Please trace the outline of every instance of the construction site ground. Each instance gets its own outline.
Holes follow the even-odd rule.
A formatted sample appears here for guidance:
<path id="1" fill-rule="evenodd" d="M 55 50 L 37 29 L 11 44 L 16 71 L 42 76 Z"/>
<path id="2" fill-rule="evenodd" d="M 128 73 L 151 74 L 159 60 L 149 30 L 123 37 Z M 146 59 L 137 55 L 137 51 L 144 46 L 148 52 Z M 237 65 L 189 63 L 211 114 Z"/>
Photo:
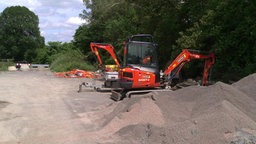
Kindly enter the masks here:
<path id="1" fill-rule="evenodd" d="M 248 144 L 256 144 L 256 74 L 250 75 L 231 85 L 220 82 L 210 86 L 205 87 L 199 86 L 192 86 L 174 91 L 170 91 L 156 92 L 148 94 L 144 97 L 138 96 L 132 96 L 132 98 L 117 102 L 111 101 L 109 92 L 100 93 L 87 89 L 80 93 L 77 93 L 78 87 L 82 82 L 91 82 L 91 79 L 81 78 L 62 78 L 56 77 L 53 73 L 48 70 L 42 71 L 13 71 L 0 73 L 0 144 Z"/>

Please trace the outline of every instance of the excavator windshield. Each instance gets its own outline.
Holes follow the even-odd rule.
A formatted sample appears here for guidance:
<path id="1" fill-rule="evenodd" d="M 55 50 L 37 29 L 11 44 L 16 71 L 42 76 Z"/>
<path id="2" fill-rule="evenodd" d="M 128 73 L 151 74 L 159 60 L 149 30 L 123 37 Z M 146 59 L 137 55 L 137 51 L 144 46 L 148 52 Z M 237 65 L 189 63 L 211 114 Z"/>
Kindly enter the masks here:
<path id="1" fill-rule="evenodd" d="M 126 47 L 126 61 L 125 63 L 126 65 L 135 66 L 151 67 L 153 68 L 158 66 L 156 50 L 156 48 L 154 44 L 149 42 L 129 42 Z"/>

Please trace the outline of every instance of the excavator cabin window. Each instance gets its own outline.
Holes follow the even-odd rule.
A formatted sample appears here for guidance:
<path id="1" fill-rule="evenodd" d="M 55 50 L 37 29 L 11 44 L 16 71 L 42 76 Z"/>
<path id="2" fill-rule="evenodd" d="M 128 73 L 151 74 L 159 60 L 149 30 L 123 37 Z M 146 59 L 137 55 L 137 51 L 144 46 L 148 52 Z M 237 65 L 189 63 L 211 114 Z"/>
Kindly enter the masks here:
<path id="1" fill-rule="evenodd" d="M 127 57 L 126 65 L 136 66 L 151 67 L 157 67 L 158 62 L 157 61 L 156 47 L 155 46 L 153 43 L 143 42 L 129 42 L 127 45 L 127 54 L 126 59 Z"/>

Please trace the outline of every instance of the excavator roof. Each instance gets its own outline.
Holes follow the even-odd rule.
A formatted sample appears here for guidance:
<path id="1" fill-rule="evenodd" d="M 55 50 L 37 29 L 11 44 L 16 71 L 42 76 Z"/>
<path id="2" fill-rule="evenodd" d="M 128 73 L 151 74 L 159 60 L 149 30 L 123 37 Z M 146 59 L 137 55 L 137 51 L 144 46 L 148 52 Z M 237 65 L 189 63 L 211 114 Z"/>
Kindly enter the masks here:
<path id="1" fill-rule="evenodd" d="M 149 42 L 150 42 L 154 43 L 153 36 L 149 34 L 136 34 L 138 35 L 133 35 L 128 38 L 129 43 L 131 41 Z"/>

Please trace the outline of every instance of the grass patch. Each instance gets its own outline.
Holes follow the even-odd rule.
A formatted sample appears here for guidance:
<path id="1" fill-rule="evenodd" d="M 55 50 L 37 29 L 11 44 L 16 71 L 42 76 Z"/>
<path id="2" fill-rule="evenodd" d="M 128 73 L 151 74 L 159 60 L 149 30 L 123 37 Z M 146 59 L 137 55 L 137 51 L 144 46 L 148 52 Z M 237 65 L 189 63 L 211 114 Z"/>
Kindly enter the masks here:
<path id="1" fill-rule="evenodd" d="M 8 67 L 11 66 L 16 65 L 12 62 L 1 62 L 0 60 L 0 71 L 8 71 Z"/>
<path id="2" fill-rule="evenodd" d="M 63 53 L 57 54 L 52 57 L 53 61 L 51 64 L 50 68 L 52 71 L 59 72 L 64 72 L 69 71 L 73 69 L 91 70 L 95 70 L 95 67 L 91 64 L 85 61 L 84 59 L 84 55 L 78 50 L 69 50 Z"/>

